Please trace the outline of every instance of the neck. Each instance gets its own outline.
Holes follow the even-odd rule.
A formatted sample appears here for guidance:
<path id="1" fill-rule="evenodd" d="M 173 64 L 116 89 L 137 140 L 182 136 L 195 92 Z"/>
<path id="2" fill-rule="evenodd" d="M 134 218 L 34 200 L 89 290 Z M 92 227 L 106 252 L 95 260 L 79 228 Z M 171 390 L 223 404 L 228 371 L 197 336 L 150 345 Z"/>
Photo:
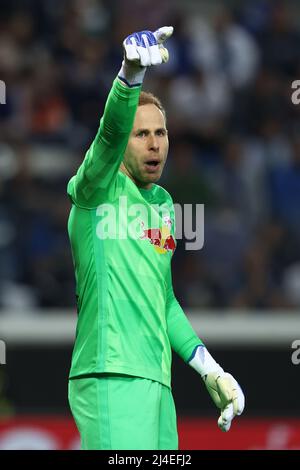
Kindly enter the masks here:
<path id="1" fill-rule="evenodd" d="M 153 184 L 154 183 L 146 183 L 139 181 L 136 179 L 134 177 L 128 170 L 124 164 L 123 161 L 120 166 L 120 171 L 131 179 L 136 185 L 138 187 L 142 189 L 151 189 Z"/>

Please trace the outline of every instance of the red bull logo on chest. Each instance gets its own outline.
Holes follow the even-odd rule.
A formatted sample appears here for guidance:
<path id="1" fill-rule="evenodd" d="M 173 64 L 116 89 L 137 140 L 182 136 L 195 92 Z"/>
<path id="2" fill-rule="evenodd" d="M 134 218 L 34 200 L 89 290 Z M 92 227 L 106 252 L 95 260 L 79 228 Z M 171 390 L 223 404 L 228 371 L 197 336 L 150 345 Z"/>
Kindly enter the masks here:
<path id="1" fill-rule="evenodd" d="M 144 222 L 141 223 L 143 232 L 140 238 L 143 240 L 148 240 L 153 246 L 156 252 L 160 254 L 164 254 L 170 251 L 173 253 L 176 247 L 176 243 L 171 233 L 171 228 L 172 222 L 169 217 L 164 217 L 163 222 L 163 226 L 160 228 L 154 228 L 144 229 Z"/>

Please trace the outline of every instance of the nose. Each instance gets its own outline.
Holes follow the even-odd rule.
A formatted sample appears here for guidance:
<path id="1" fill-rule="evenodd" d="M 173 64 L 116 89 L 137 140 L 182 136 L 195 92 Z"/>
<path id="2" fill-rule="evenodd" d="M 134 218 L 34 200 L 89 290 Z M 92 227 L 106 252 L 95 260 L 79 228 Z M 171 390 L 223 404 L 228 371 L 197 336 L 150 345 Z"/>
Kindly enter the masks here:
<path id="1" fill-rule="evenodd" d="M 152 134 L 150 136 L 149 134 L 148 146 L 149 150 L 151 150 L 157 152 L 159 151 L 159 145 L 158 141 L 157 136 L 156 136 Z"/>

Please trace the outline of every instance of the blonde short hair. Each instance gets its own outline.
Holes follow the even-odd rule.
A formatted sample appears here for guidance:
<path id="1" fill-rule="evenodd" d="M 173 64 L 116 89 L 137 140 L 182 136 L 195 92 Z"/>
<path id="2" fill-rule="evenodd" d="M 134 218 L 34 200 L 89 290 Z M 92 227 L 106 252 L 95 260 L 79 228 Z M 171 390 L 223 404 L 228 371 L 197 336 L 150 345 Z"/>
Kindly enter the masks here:
<path id="1" fill-rule="evenodd" d="M 148 104 L 154 104 L 162 113 L 166 122 L 166 112 L 159 98 L 153 94 L 149 92 L 141 91 L 140 95 L 139 100 L 138 106 L 142 106 Z"/>

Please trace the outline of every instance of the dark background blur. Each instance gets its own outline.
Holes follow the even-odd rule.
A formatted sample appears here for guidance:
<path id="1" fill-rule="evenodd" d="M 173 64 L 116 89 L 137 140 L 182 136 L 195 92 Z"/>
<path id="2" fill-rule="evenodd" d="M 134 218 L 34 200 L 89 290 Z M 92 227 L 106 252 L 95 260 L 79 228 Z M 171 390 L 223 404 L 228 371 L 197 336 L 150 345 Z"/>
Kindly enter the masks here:
<path id="1" fill-rule="evenodd" d="M 220 313 L 220 329 L 226 312 L 257 317 L 299 314 L 300 294 L 300 108 L 292 103 L 292 82 L 300 78 L 300 6 L 298 1 L 200 1 L 140 0 L 133 1 L 103 0 L 12 0 L 1 3 L 0 36 L 0 79 L 6 83 L 6 105 L 0 105 L 0 314 L 24 318 L 24 312 L 35 312 L 37 317 L 57 312 L 75 314 L 74 275 L 66 228 L 70 204 L 66 194 L 66 183 L 76 171 L 96 132 L 108 92 L 121 64 L 123 38 L 133 31 L 173 24 L 175 31 L 167 46 L 170 53 L 169 62 L 148 72 L 143 88 L 158 94 L 167 110 L 170 148 L 166 169 L 160 184 L 169 190 L 175 203 L 205 203 L 205 247 L 199 251 L 185 251 L 184 240 L 179 241 L 173 264 L 175 294 L 185 309 L 194 309 L 201 319 L 201 311 Z M 6 397 L 16 411 L 66 411 L 66 378 L 71 352 L 70 344 L 53 350 L 8 345 Z M 271 415 L 276 409 L 281 414 L 298 415 L 296 392 L 278 402 L 287 389 L 283 385 L 270 402 L 268 386 L 270 376 L 263 371 L 271 367 L 273 378 L 279 369 L 286 374 L 282 384 L 295 381 L 295 369 L 290 360 L 290 343 L 276 349 L 276 344 L 261 361 L 263 348 L 242 348 L 237 356 L 235 349 L 220 352 L 218 359 L 225 357 L 228 365 L 254 395 L 250 400 L 250 413 Z M 175 392 L 181 412 L 204 411 L 208 403 L 203 395 L 199 400 L 192 382 L 196 377 L 175 359 Z M 37 369 L 46 373 L 38 389 L 31 385 Z M 257 382 L 262 380 L 264 397 L 255 396 Z M 189 402 L 185 401 L 187 380 L 191 380 Z M 261 368 L 257 376 L 255 369 L 260 362 Z"/>
<path id="2" fill-rule="evenodd" d="M 300 43 L 298 2 L 255 1 L 225 2 L 116 1 L 72 0 L 12 0 L 1 5 L 0 42 L 0 77 L 7 85 L 7 105 L 0 105 L 0 228 L 0 308 L 49 307 L 74 307 L 74 279 L 66 228 L 69 206 L 66 191 L 67 180 L 74 174 L 95 134 L 110 86 L 120 67 L 123 38 L 132 31 L 168 24 L 174 25 L 175 33 L 168 43 L 171 58 L 168 64 L 152 69 L 148 74 L 144 87 L 160 96 L 167 110 L 171 146 L 168 163 L 161 184 L 170 191 L 176 203 L 205 203 L 205 249 L 189 253 L 180 242 L 174 261 L 174 282 L 177 295 L 184 307 L 215 308 L 247 307 L 265 309 L 283 308 L 296 309 L 300 304 L 300 166 L 299 107 L 291 103 L 291 82 L 300 77 Z"/>

